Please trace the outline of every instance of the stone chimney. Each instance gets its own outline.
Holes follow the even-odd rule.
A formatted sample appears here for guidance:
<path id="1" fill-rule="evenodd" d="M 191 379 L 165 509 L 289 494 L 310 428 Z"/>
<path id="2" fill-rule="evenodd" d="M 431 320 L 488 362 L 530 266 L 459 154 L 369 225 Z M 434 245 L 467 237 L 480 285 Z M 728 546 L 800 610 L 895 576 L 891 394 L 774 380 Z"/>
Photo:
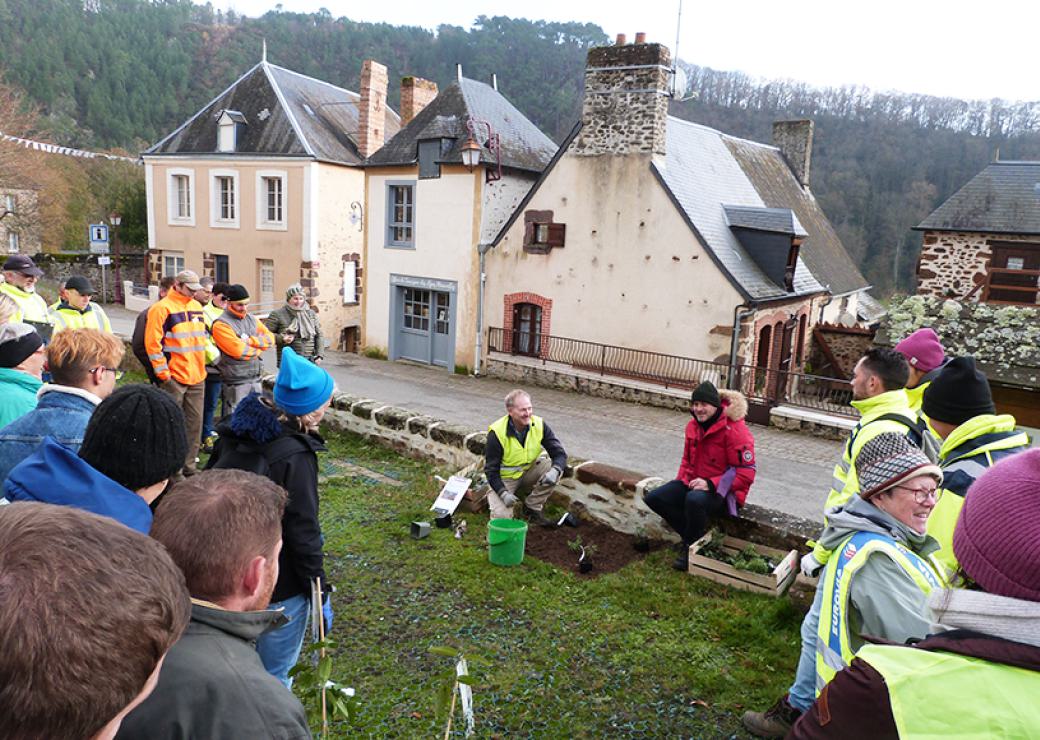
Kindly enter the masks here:
<path id="1" fill-rule="evenodd" d="M 400 115 L 402 128 L 409 122 L 431 102 L 438 96 L 438 88 L 436 83 L 422 78 L 409 76 L 402 79 L 401 84 L 401 92 Z"/>
<path id="2" fill-rule="evenodd" d="M 773 122 L 773 144 L 780 150 L 799 183 L 805 188 L 809 188 L 813 140 L 814 124 L 812 120 L 804 119 L 795 120 L 777 121 Z"/>
<path id="3" fill-rule="evenodd" d="M 624 44 L 619 33 L 619 45 L 594 48 L 588 51 L 582 111 L 582 128 L 572 152 L 578 155 L 591 156 L 605 154 L 664 154 L 671 60 L 668 48 L 660 44 Z"/>
<path id="4" fill-rule="evenodd" d="M 383 146 L 385 134 L 386 101 L 388 84 L 388 72 L 385 66 L 372 60 L 365 60 L 362 67 L 359 108 L 359 128 L 357 141 L 360 156 L 365 159 Z"/>

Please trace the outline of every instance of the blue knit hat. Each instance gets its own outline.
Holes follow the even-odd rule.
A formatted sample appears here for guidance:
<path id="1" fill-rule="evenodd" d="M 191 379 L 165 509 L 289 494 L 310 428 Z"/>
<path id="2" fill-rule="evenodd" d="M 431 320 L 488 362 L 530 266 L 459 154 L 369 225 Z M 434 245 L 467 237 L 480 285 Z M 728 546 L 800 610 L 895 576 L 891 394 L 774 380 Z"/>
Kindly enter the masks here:
<path id="1" fill-rule="evenodd" d="M 302 416 L 318 409 L 331 397 L 334 387 L 334 382 L 330 374 L 315 364 L 297 355 L 289 346 L 282 349 L 282 360 L 274 388 L 274 400 L 276 405 L 286 412 L 295 416 Z"/>

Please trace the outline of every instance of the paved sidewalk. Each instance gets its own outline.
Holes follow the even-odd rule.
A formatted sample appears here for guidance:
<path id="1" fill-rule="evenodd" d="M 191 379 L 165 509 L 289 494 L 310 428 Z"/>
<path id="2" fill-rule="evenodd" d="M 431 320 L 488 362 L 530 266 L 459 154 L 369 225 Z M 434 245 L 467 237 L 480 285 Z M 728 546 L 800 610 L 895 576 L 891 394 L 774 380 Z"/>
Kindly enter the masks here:
<path id="1" fill-rule="evenodd" d="M 530 387 L 536 414 L 543 416 L 563 442 L 569 454 L 668 479 L 676 474 L 683 443 L 683 430 L 690 417 L 674 411 L 550 389 Z M 514 385 L 497 379 L 455 375 L 425 366 L 376 360 L 354 354 L 329 352 L 326 366 L 344 392 L 400 406 L 483 430 L 504 411 L 503 398 Z M 839 442 L 751 425 L 756 440 L 757 476 L 748 500 L 755 504 L 805 518 L 820 520 L 833 466 L 842 448 Z M 130 334 L 136 314 L 119 306 L 105 306 L 116 332 Z M 268 371 L 275 371 L 273 352 L 264 357 Z"/>
<path id="2" fill-rule="evenodd" d="M 535 413 L 543 416 L 563 442 L 569 454 L 668 479 L 676 475 L 683 444 L 683 430 L 689 417 L 675 411 L 537 387 L 530 387 Z M 503 398 L 515 385 L 497 379 L 455 375 L 423 366 L 375 360 L 352 354 L 330 353 L 326 365 L 341 390 L 482 430 L 504 412 Z M 834 463 L 840 454 L 840 443 L 754 425 L 758 471 L 748 501 L 765 507 L 820 521 Z"/>

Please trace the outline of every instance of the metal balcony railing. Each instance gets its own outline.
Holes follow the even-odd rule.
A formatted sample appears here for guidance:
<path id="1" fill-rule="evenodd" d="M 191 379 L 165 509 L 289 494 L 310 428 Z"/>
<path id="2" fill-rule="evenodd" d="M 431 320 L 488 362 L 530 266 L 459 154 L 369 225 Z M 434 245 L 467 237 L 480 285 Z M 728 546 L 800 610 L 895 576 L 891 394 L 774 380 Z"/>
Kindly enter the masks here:
<path id="1" fill-rule="evenodd" d="M 739 390 L 751 401 L 771 405 L 785 403 L 839 415 L 855 416 L 855 412 L 848 404 L 851 399 L 851 384 L 846 380 L 746 365 L 734 365 L 564 337 L 491 327 L 488 331 L 488 347 L 491 352 L 527 357 L 542 363 L 554 362 L 601 375 L 642 381 L 668 388 L 692 389 L 707 379 L 718 387 Z"/>

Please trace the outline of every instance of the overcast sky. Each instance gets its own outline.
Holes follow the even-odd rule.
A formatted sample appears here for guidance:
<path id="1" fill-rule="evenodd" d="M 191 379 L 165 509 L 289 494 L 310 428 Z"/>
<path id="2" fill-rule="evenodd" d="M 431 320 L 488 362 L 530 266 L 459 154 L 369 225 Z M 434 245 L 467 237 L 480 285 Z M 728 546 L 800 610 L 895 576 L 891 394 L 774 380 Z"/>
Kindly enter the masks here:
<path id="1" fill-rule="evenodd" d="M 880 0 L 853 2 L 846 0 L 715 0 L 683 1 L 679 56 L 690 63 L 722 70 L 740 70 L 756 77 L 793 79 L 821 86 L 860 84 L 879 90 L 896 90 L 972 99 L 1040 100 L 1038 25 L 1040 4 L 1026 0 L 988 0 L 982 3 L 959 0 Z M 480 14 L 596 23 L 611 37 L 625 32 L 630 42 L 637 31 L 646 31 L 649 40 L 667 44 L 674 52 L 679 0 L 648 0 L 638 3 L 544 0 L 505 1 L 499 0 L 436 2 L 429 0 L 391 0 L 381 3 L 348 0 L 281 0 L 285 11 L 312 12 L 325 7 L 336 17 L 434 28 L 443 23 L 466 27 Z M 216 0 L 213 6 L 256 17 L 278 5 L 277 0 Z"/>

